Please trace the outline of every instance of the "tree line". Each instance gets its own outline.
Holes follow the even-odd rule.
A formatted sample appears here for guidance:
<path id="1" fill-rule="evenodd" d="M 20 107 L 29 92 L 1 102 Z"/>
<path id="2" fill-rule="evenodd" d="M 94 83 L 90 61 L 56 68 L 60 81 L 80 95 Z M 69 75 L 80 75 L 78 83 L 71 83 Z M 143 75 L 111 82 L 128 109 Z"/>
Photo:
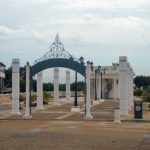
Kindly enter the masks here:
<path id="1" fill-rule="evenodd" d="M 25 67 L 20 67 L 20 92 L 25 92 L 26 90 L 26 86 Z M 5 78 L 5 87 L 8 88 L 12 87 L 12 67 L 9 67 L 9 68 L 5 70 L 6 77 Z M 43 90 L 46 91 L 53 91 L 54 87 L 53 83 L 49 82 L 50 83 L 43 83 Z M 80 81 L 78 82 L 77 83 L 77 90 L 80 91 L 85 91 L 85 82 L 81 81 Z M 33 78 L 32 85 L 32 90 L 35 91 L 37 90 L 37 81 L 34 79 Z M 66 84 L 59 84 L 59 90 L 61 91 L 65 91 L 66 89 Z M 75 83 L 71 83 L 70 87 L 71 91 L 75 91 Z"/>

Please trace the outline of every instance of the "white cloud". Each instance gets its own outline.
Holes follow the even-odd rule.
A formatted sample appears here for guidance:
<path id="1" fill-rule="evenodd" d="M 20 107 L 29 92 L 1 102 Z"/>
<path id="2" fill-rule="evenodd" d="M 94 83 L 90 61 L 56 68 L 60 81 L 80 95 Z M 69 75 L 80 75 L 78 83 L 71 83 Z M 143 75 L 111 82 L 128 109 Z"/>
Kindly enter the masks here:
<path id="1" fill-rule="evenodd" d="M 15 32 L 15 31 L 11 29 L 4 26 L 0 26 L 0 35 L 3 34 L 11 34 Z"/>

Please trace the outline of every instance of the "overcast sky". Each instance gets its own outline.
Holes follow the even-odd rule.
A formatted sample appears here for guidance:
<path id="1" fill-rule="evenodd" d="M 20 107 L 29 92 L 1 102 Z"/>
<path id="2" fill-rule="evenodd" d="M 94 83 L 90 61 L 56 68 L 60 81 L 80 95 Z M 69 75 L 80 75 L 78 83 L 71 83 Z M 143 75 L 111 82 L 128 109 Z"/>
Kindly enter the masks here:
<path id="1" fill-rule="evenodd" d="M 65 49 L 76 57 L 80 57 L 81 55 L 87 60 L 93 61 L 95 65 L 110 65 L 114 62 L 118 62 L 119 56 L 126 55 L 136 74 L 141 74 L 150 75 L 150 4 L 150 0 L 0 0 L 0 61 L 7 65 L 7 67 L 11 65 L 12 58 L 20 58 L 22 66 L 28 61 L 32 64 L 34 60 L 40 57 L 49 51 L 49 47 L 54 41 L 56 33 L 58 32 L 61 40 L 65 47 Z"/>

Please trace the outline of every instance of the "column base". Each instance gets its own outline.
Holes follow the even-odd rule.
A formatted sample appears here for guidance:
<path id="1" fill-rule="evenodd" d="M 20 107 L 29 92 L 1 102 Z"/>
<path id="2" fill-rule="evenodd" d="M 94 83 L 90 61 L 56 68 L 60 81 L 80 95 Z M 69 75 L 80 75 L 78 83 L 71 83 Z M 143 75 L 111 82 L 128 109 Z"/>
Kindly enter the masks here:
<path id="1" fill-rule="evenodd" d="M 100 99 L 99 102 L 104 102 L 105 100 L 104 99 Z"/>
<path id="2" fill-rule="evenodd" d="M 118 123 L 119 124 L 123 122 L 119 121 L 114 121 L 114 123 Z"/>
<path id="3" fill-rule="evenodd" d="M 14 116 L 21 116 L 21 113 L 19 112 L 11 112 L 11 115 Z"/>
<path id="4" fill-rule="evenodd" d="M 36 107 L 36 110 L 43 110 L 45 108 L 43 107 Z"/>
<path id="5" fill-rule="evenodd" d="M 120 118 L 120 110 L 115 110 L 114 113 L 114 123 L 121 123 Z"/>
<path id="6" fill-rule="evenodd" d="M 93 103 L 93 105 L 98 105 L 99 104 L 99 100 L 94 100 Z"/>
<path id="7" fill-rule="evenodd" d="M 25 119 L 31 119 L 33 117 L 30 115 L 26 114 L 22 117 Z"/>
<path id="8" fill-rule="evenodd" d="M 71 112 L 80 112 L 80 106 L 74 106 L 71 108 Z"/>
<path id="9" fill-rule="evenodd" d="M 87 115 L 83 118 L 86 120 L 93 120 L 93 116 L 90 114 L 88 115 Z"/>

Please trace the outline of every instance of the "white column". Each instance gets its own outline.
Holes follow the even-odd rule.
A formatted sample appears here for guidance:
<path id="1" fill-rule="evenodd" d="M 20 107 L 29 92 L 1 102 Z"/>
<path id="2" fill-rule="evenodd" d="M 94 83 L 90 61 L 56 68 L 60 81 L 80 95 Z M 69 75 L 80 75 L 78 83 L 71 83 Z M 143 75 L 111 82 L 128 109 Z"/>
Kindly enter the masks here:
<path id="1" fill-rule="evenodd" d="M 119 74 L 120 72 L 119 77 L 119 85 L 120 91 L 119 89 L 120 95 L 119 93 L 120 99 L 120 113 L 123 114 L 128 114 L 128 75 L 127 68 L 128 70 L 127 65 L 127 57 L 125 56 L 120 56 L 119 59 Z"/>
<path id="2" fill-rule="evenodd" d="M 133 96 L 134 86 L 134 77 L 135 75 L 131 67 L 131 104 L 133 107 L 134 94 Z"/>
<path id="3" fill-rule="evenodd" d="M 54 105 L 59 105 L 59 68 L 54 68 Z"/>
<path id="4" fill-rule="evenodd" d="M 70 71 L 68 69 L 66 72 L 66 102 L 69 103 L 70 103 Z"/>
<path id="5" fill-rule="evenodd" d="M 11 114 L 14 115 L 21 115 L 21 113 L 19 111 L 19 99 L 20 87 L 19 83 L 20 83 L 19 79 L 20 81 L 20 75 L 19 71 L 20 63 L 19 59 L 13 59 L 12 62 L 12 110 Z"/>
<path id="6" fill-rule="evenodd" d="M 35 109 L 43 109 L 43 72 L 39 72 L 37 75 L 37 108 Z"/>
<path id="7" fill-rule="evenodd" d="M 24 117 L 27 118 L 32 118 L 30 114 L 29 100 L 29 95 L 30 97 L 29 92 L 29 88 L 30 84 L 29 86 L 30 82 L 29 83 L 30 79 L 30 68 L 29 63 L 27 63 L 26 68 L 26 109 Z"/>
<path id="8" fill-rule="evenodd" d="M 129 81 L 130 86 L 129 90 L 130 88 L 130 98 L 129 105 L 130 107 L 133 106 L 133 74 L 131 66 L 130 68 L 130 77 L 129 75 L 130 79 L 130 83 Z"/>
<path id="9" fill-rule="evenodd" d="M 85 119 L 93 119 L 93 116 L 91 114 L 91 109 L 90 111 L 91 107 L 90 94 L 90 79 L 91 69 L 91 65 L 88 61 L 87 63 L 86 70 L 86 91 L 87 89 L 86 94 L 86 114 Z"/>
<path id="10" fill-rule="evenodd" d="M 113 85 L 114 96 L 113 96 L 115 100 L 116 98 L 116 78 L 114 78 L 113 81 L 114 82 Z"/>
<path id="11" fill-rule="evenodd" d="M 97 97 L 99 101 L 100 98 L 100 79 L 97 79 Z"/>

